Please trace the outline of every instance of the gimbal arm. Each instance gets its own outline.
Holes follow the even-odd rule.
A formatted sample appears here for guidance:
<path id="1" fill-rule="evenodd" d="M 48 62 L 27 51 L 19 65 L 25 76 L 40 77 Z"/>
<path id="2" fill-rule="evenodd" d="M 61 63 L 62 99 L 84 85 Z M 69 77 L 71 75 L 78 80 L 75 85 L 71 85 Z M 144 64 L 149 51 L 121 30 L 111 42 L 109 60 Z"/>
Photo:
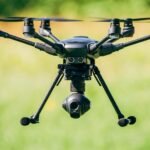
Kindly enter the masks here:
<path id="1" fill-rule="evenodd" d="M 98 54 L 94 56 L 96 57 L 105 56 L 110 54 L 114 52 L 129 46 L 140 43 L 141 42 L 143 42 L 147 40 L 150 40 L 150 35 L 148 35 L 134 40 L 128 41 L 130 42 L 115 44 L 109 43 L 105 43 L 101 45 L 102 46 L 98 48 L 97 51 Z"/>
<path id="2" fill-rule="evenodd" d="M 22 43 L 32 46 L 43 51 L 48 53 L 49 54 L 53 55 L 57 55 L 56 51 L 57 50 L 52 47 L 46 44 L 35 42 L 34 42 L 21 38 L 8 33 L 0 30 L 0 37 L 8 38 Z"/>

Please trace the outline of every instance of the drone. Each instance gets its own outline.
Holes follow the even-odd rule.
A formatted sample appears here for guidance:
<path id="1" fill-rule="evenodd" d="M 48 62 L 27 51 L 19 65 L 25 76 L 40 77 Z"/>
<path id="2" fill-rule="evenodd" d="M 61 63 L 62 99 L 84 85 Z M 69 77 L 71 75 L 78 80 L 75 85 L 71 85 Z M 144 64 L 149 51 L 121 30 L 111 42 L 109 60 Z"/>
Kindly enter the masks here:
<path id="1" fill-rule="evenodd" d="M 115 18 L 111 19 L 107 18 L 99 18 L 94 22 L 106 22 L 110 23 L 108 33 L 105 37 L 98 41 L 99 40 L 92 39 L 86 36 L 77 36 L 65 40 L 61 40 L 56 37 L 51 31 L 50 22 L 78 22 L 83 20 L 70 19 L 62 18 L 50 17 L 44 18 L 22 17 L 8 17 L 4 18 L 0 18 L 0 21 L 5 22 L 24 22 L 23 31 L 24 36 L 37 39 L 41 42 L 33 42 L 8 33 L 0 30 L 0 37 L 6 38 L 20 42 L 29 45 L 50 55 L 57 56 L 61 58 L 63 63 L 58 65 L 58 71 L 57 75 L 54 80 L 41 104 L 35 114 L 30 117 L 23 117 L 20 121 L 21 125 L 26 126 L 30 124 L 35 124 L 39 122 L 40 115 L 49 97 L 56 86 L 58 86 L 62 79 L 70 80 L 70 90 L 71 94 L 65 100 L 62 105 L 65 111 L 69 113 L 70 117 L 76 119 L 78 118 L 89 110 L 91 104 L 89 99 L 84 95 L 85 89 L 85 80 L 91 80 L 92 74 L 99 85 L 102 86 L 108 97 L 117 115 L 118 119 L 118 126 L 124 127 L 128 125 L 132 125 L 136 123 L 136 117 L 134 116 L 125 117 L 119 108 L 106 83 L 103 78 L 100 71 L 95 63 L 95 59 L 99 58 L 99 57 L 108 55 L 127 47 L 136 44 L 143 42 L 150 39 L 150 34 L 127 42 L 118 44 L 114 43 L 116 41 L 122 38 L 132 37 L 135 33 L 135 29 L 133 23 L 135 21 L 149 21 L 150 18 L 133 18 L 121 19 Z M 40 25 L 39 32 L 35 32 L 34 23 L 36 21 L 41 21 Z M 121 30 L 121 23 L 125 24 Z"/>

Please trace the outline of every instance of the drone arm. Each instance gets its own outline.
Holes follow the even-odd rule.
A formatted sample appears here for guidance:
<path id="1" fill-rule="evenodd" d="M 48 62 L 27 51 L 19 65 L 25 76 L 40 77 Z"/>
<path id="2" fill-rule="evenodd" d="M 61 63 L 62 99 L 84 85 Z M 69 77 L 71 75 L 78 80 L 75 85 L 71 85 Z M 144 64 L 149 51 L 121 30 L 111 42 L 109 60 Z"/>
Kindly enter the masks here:
<path id="1" fill-rule="evenodd" d="M 148 35 L 143 37 L 142 37 L 128 42 L 124 43 L 124 47 L 130 46 L 136 44 L 141 43 L 139 42 L 143 42 L 147 40 L 150 40 L 150 35 Z"/>
<path id="2" fill-rule="evenodd" d="M 42 36 L 35 32 L 34 34 L 34 38 L 36 38 L 45 43 L 53 47 L 55 47 L 55 44 L 52 42 L 48 40 Z"/>
<path id="3" fill-rule="evenodd" d="M 47 46 L 49 46 L 56 50 L 56 53 L 59 55 L 63 55 L 64 51 L 65 51 L 63 45 L 60 43 L 61 44 L 57 43 L 56 44 L 48 40 L 42 36 L 35 32 L 34 34 L 34 38 L 36 38 L 45 43 L 49 45 Z M 54 37 L 54 36 L 53 35 L 53 37 Z"/>
<path id="4" fill-rule="evenodd" d="M 39 49 L 40 50 L 52 55 L 56 56 L 57 54 L 56 49 L 55 49 L 52 47 L 48 45 L 41 43 L 36 42 L 34 46 L 34 47 Z"/>
<path id="5" fill-rule="evenodd" d="M 91 45 L 90 46 L 89 48 L 90 50 L 93 54 L 96 53 L 98 48 L 104 43 L 108 40 L 110 39 L 109 35 L 103 38 L 103 39 L 96 43 Z"/>
<path id="6" fill-rule="evenodd" d="M 6 32 L 0 30 L 0 37 L 8 38 L 22 43 L 32 46 L 34 46 L 34 42 L 30 41 L 27 40 L 16 36 L 10 34 Z"/>
<path id="7" fill-rule="evenodd" d="M 43 51 L 48 53 L 52 55 L 56 55 L 56 50 L 50 46 L 46 45 L 47 44 L 37 43 L 36 41 L 36 43 L 22 38 L 12 35 L 6 32 L 0 30 L 0 37 L 8 38 L 22 43 L 32 46 Z"/>
<path id="8" fill-rule="evenodd" d="M 105 56 L 110 54 L 114 52 L 129 46 L 143 42 L 147 40 L 150 40 L 150 35 L 149 35 L 142 37 L 125 43 L 115 44 L 115 45 L 111 43 L 108 43 L 104 44 L 99 48 L 99 52 L 98 56 Z"/>
<path id="9" fill-rule="evenodd" d="M 120 38 L 116 38 L 110 39 L 107 40 L 107 43 L 112 43 L 120 39 L 121 37 Z"/>
<path id="10" fill-rule="evenodd" d="M 48 37 L 52 39 L 54 42 L 59 43 L 61 41 L 51 33 L 49 33 Z"/>
<path id="11" fill-rule="evenodd" d="M 56 43 L 60 43 L 60 40 L 55 36 L 53 34 L 51 31 L 51 30 L 40 29 L 40 35 L 42 35 L 50 38 Z"/>

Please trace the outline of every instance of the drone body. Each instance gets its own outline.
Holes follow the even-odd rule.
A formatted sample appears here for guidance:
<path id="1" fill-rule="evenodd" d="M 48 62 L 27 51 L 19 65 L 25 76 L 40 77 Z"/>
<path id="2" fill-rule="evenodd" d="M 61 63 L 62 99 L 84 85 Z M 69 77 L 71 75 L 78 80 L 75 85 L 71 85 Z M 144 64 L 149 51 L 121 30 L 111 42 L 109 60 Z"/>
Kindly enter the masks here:
<path id="1" fill-rule="evenodd" d="M 49 54 L 54 56 L 58 56 L 63 59 L 63 63 L 58 65 L 58 73 L 48 92 L 39 108 L 35 114 L 30 117 L 25 117 L 21 119 L 21 124 L 25 126 L 30 124 L 30 123 L 34 124 L 39 122 L 40 114 L 44 107 L 55 86 L 59 84 L 63 78 L 63 76 L 65 80 L 70 80 L 70 91 L 73 93 L 67 97 L 62 106 L 68 112 L 72 118 L 78 118 L 90 109 L 90 101 L 86 98 L 84 94 L 85 90 L 85 80 L 91 80 L 92 75 L 94 76 L 99 85 L 103 87 L 119 119 L 118 124 L 123 127 L 129 124 L 131 125 L 135 123 L 137 119 L 133 116 L 130 116 L 126 119 L 123 114 L 120 110 L 114 99 L 103 78 L 98 68 L 95 64 L 95 59 L 96 59 L 102 56 L 105 56 L 129 46 L 145 41 L 150 39 L 150 35 L 145 36 L 125 43 L 114 44 L 113 42 L 125 37 L 131 37 L 134 35 L 135 29 L 134 31 L 133 21 L 150 20 L 150 18 L 122 19 L 108 19 L 98 20 L 98 22 L 111 22 L 109 30 L 108 35 L 99 41 L 90 38 L 86 36 L 76 36 L 72 38 L 65 40 L 60 40 L 52 34 L 50 26 L 50 21 L 66 21 L 64 22 L 73 21 L 82 21 L 78 20 L 59 18 L 37 18 L 15 17 L 1 18 L 0 21 L 13 22 L 24 21 L 23 34 L 28 37 L 33 38 L 39 39 L 42 43 L 30 41 L 10 34 L 6 32 L 0 30 L 0 37 L 8 38 L 28 45 L 32 46 Z M 34 25 L 34 21 L 41 21 L 39 33 L 35 32 Z M 123 30 L 121 30 L 120 23 L 123 22 L 124 24 Z M 46 36 L 52 40 L 48 40 Z"/>
<path id="2" fill-rule="evenodd" d="M 73 37 L 73 38 L 61 41 L 64 44 L 64 48 L 66 49 L 66 56 L 64 57 L 87 57 L 88 53 L 88 45 L 93 44 L 91 43 L 95 43 L 97 42 L 85 36 L 77 36 Z"/>

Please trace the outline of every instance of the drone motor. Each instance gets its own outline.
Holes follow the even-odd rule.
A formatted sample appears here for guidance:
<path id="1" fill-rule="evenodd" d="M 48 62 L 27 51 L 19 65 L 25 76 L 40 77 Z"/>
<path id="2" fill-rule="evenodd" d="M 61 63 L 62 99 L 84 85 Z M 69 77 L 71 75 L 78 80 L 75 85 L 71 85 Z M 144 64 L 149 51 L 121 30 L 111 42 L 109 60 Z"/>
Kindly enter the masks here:
<path id="1" fill-rule="evenodd" d="M 126 22 L 125 20 L 123 30 L 121 34 L 123 37 L 132 37 L 134 35 L 135 29 L 133 25 L 133 23 L 132 19 L 126 19 Z"/>
<path id="2" fill-rule="evenodd" d="M 110 26 L 109 33 L 108 33 L 112 39 L 118 39 L 120 36 L 121 30 L 120 26 L 120 22 L 119 19 L 113 19 L 111 22 Z"/>
<path id="3" fill-rule="evenodd" d="M 29 18 L 26 18 L 24 21 L 23 34 L 27 37 L 34 37 L 35 30 L 34 27 L 33 20 Z"/>

